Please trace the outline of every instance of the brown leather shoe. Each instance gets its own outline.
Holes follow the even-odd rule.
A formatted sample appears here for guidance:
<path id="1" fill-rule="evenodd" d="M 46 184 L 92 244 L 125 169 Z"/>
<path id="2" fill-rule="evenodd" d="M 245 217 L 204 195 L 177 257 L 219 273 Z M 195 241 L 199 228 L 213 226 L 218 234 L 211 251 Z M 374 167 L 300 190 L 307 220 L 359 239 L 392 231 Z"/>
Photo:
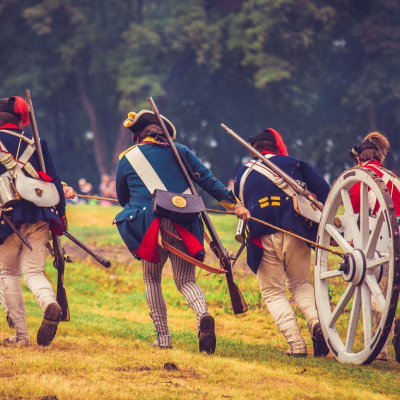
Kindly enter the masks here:
<path id="1" fill-rule="evenodd" d="M 198 334 L 199 340 L 199 348 L 200 352 L 205 352 L 208 354 L 214 354 L 216 346 L 215 325 L 214 319 L 211 315 L 207 313 L 208 314 L 203 314 L 200 320 L 200 329 Z"/>
<path id="2" fill-rule="evenodd" d="M 57 303 L 53 303 L 48 305 L 44 312 L 44 317 L 41 326 L 38 331 L 37 336 L 37 343 L 41 346 L 46 346 L 50 345 L 56 334 L 58 325 L 61 318 L 61 307 Z"/>
<path id="3" fill-rule="evenodd" d="M 327 345 L 323 335 L 322 329 L 320 323 L 316 323 L 313 328 L 312 339 L 314 351 L 314 357 L 326 357 L 329 353 L 329 348 Z"/>

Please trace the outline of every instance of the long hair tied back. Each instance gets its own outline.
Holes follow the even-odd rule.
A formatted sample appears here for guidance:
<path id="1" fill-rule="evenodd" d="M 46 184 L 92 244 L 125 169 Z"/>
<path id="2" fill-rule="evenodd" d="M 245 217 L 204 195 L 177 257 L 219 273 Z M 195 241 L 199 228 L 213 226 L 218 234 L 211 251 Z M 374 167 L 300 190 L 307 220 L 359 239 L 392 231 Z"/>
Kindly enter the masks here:
<path id="1" fill-rule="evenodd" d="M 373 132 L 371 133 L 370 133 L 364 138 L 362 142 L 369 141 L 376 145 L 381 156 L 381 161 L 379 162 L 383 162 L 388 152 L 390 145 L 388 140 L 384 135 L 379 132 Z"/>

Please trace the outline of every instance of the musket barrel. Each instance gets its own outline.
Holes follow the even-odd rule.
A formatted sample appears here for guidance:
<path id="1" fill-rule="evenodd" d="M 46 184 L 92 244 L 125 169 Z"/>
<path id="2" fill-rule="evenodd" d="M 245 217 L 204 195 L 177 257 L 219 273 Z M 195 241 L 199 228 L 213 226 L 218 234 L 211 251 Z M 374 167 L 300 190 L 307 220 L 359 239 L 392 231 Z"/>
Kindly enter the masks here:
<path id="1" fill-rule="evenodd" d="M 225 125 L 221 123 L 222 128 L 223 128 L 235 139 L 241 144 L 254 154 L 274 172 L 283 179 L 297 192 L 304 197 L 313 204 L 321 211 L 323 210 L 323 206 L 319 202 L 308 196 L 304 193 L 305 191 L 297 182 L 277 166 L 269 160 L 252 146 L 248 143 L 236 133 Z"/>
<path id="2" fill-rule="evenodd" d="M 221 124 L 222 127 L 234 138 L 245 147 L 254 154 L 260 159 L 272 170 L 284 179 L 291 182 L 291 186 L 295 185 L 297 187 L 301 190 L 301 189 L 295 180 L 294 180 L 282 170 L 270 161 L 259 152 L 236 133 L 225 125 Z"/>
<path id="3" fill-rule="evenodd" d="M 87 252 L 90 255 L 98 262 L 105 267 L 108 268 L 111 266 L 111 262 L 104 257 L 95 252 L 83 243 L 69 233 L 65 231 L 63 231 L 63 235 L 67 237 L 67 238 Z"/>
<path id="4" fill-rule="evenodd" d="M 29 118 L 34 140 L 36 146 L 36 150 L 38 157 L 41 170 L 46 174 L 46 170 L 43 155 L 40 144 L 40 140 L 34 111 L 31 97 L 29 88 L 28 90 L 27 88 L 25 92 L 27 101 Z"/>
<path id="5" fill-rule="evenodd" d="M 13 231 L 28 248 L 32 251 L 33 251 L 33 249 L 28 241 L 25 237 L 14 225 L 9 217 L 3 212 L 1 213 L 1 217 Z"/>
<path id="6" fill-rule="evenodd" d="M 183 163 L 172 139 L 166 127 L 164 122 L 161 117 L 154 101 L 152 97 L 149 97 L 148 100 L 152 108 L 160 126 L 162 129 L 170 146 L 171 150 L 172 150 L 177 161 L 188 185 L 193 195 L 197 195 L 197 192 L 189 175 Z"/>

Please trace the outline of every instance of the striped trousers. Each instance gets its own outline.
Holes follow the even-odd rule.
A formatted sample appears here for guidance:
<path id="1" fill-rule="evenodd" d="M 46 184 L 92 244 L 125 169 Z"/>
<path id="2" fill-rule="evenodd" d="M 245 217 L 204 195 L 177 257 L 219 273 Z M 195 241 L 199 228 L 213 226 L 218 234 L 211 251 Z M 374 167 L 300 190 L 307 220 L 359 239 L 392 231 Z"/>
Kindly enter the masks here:
<path id="1" fill-rule="evenodd" d="M 160 262 L 156 264 L 145 260 L 141 260 L 146 299 L 149 307 L 151 317 L 155 327 L 157 335 L 157 345 L 164 347 L 172 347 L 172 340 L 169 331 L 167 321 L 167 310 L 161 287 L 162 272 L 164 265 L 169 257 L 171 261 L 173 273 L 174 281 L 178 290 L 182 293 L 189 305 L 196 314 L 198 328 L 201 316 L 207 312 L 207 307 L 203 290 L 195 283 L 195 266 L 187 261 L 184 260 L 158 245 L 158 252 L 160 256 Z M 183 242 L 168 235 L 162 232 L 161 236 L 163 240 L 186 254 L 189 254 Z M 163 219 L 161 222 L 161 227 L 177 235 L 178 234 L 173 225 L 169 220 Z"/>

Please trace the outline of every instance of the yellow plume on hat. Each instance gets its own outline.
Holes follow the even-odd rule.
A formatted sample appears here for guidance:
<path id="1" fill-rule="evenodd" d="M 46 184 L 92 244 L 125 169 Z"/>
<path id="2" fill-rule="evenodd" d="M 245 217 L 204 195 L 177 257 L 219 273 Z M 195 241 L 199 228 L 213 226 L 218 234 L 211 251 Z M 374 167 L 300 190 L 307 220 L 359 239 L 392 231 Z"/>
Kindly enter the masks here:
<path id="1" fill-rule="evenodd" d="M 124 126 L 128 128 L 129 127 L 133 125 L 133 121 L 137 114 L 138 113 L 136 113 L 132 111 L 128 113 L 128 118 L 123 122 Z"/>
<path id="2" fill-rule="evenodd" d="M 141 110 L 139 113 L 131 112 L 128 113 L 128 118 L 123 122 L 124 126 L 133 132 L 141 129 L 145 126 L 151 124 L 155 124 L 159 125 L 158 120 L 153 111 L 146 110 Z M 168 119 L 161 115 L 161 117 L 172 139 L 176 139 L 176 131 L 174 126 Z"/>

